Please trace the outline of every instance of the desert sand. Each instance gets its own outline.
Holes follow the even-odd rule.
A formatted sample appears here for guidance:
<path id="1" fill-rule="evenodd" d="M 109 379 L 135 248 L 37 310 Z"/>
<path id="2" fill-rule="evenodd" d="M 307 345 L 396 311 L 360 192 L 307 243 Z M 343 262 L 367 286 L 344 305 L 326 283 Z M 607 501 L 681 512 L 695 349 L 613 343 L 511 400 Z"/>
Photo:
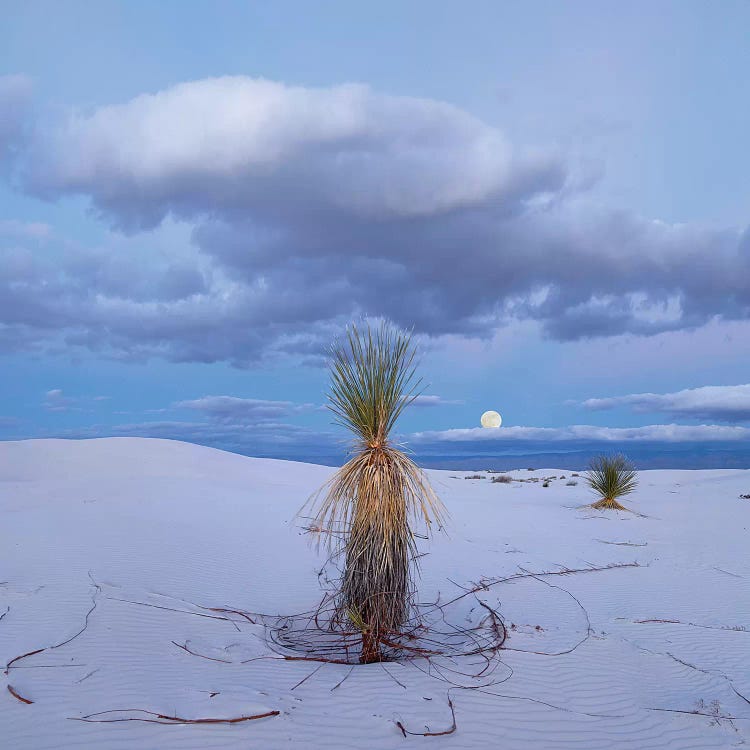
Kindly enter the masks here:
<path id="1" fill-rule="evenodd" d="M 489 687 L 462 675 L 447 683 L 424 662 L 348 665 L 286 660 L 269 648 L 266 627 L 249 613 L 291 614 L 309 609 L 320 599 L 323 558 L 295 512 L 334 470 L 323 466 L 246 457 L 176 441 L 131 438 L 76 441 L 40 440 L 0 443 L 0 662 L 6 666 L 0 698 L 1 745 L 14 750 L 152 748 L 400 748 L 414 743 L 431 747 L 563 750 L 703 750 L 744 746 L 750 739 L 750 499 L 750 470 L 643 471 L 637 491 L 623 500 L 633 513 L 594 511 L 584 506 L 593 499 L 582 478 L 551 468 L 507 472 L 516 482 L 492 483 L 487 472 L 428 471 L 429 478 L 451 515 L 444 533 L 422 541 L 420 599 L 447 600 L 477 587 L 450 610 L 455 622 L 473 623 L 482 602 L 500 612 L 509 632 Z M 268 717 L 231 724 L 164 724 L 132 720 L 163 717 L 226 719 L 263 714 Z M 412 732 L 445 732 L 454 726 L 448 699 L 455 709 L 455 731 L 432 737 L 404 737 L 399 725 Z"/>

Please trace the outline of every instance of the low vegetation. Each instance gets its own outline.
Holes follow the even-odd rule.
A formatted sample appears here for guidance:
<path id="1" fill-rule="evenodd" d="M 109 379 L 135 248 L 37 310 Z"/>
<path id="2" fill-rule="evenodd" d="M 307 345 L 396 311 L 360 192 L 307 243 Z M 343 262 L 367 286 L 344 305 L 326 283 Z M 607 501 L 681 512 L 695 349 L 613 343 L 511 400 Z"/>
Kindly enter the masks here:
<path id="1" fill-rule="evenodd" d="M 628 510 L 619 503 L 617 499 L 633 492 L 638 482 L 636 470 L 632 463 L 623 455 L 618 454 L 611 456 L 599 456 L 591 460 L 590 468 L 586 475 L 586 481 L 592 490 L 601 498 L 590 506 L 597 509 Z"/>
<path id="2" fill-rule="evenodd" d="M 491 480 L 492 483 L 499 483 L 508 484 L 513 482 L 512 478 L 508 475 L 503 474 L 493 477 Z"/>

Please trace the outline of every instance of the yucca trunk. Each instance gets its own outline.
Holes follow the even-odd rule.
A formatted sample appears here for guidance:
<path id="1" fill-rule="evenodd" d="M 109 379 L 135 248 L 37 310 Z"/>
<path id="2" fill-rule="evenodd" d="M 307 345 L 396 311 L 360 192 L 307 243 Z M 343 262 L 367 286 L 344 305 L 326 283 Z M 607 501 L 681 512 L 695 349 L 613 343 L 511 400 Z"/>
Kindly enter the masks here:
<path id="1" fill-rule="evenodd" d="M 345 567 L 341 589 L 342 606 L 361 630 L 363 639 L 361 662 L 367 663 L 381 660 L 381 644 L 384 637 L 397 632 L 408 616 L 410 551 L 413 546 L 413 535 L 409 525 L 406 500 L 402 487 L 393 486 L 394 465 L 387 449 L 371 448 L 364 456 L 365 465 L 356 495 L 350 533 L 345 552 Z"/>

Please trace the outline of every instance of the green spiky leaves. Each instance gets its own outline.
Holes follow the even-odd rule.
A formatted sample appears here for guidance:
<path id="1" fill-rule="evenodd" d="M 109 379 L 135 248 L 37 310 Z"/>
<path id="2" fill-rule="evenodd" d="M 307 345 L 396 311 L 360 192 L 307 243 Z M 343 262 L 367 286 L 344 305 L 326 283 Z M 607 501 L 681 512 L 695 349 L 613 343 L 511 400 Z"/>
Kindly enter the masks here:
<path id="1" fill-rule="evenodd" d="M 592 459 L 589 470 L 585 476 L 587 483 L 600 499 L 591 505 L 597 509 L 606 509 L 627 510 L 616 499 L 631 493 L 636 487 L 638 482 L 636 469 L 630 461 L 621 454 L 610 456 L 599 456 Z"/>
<path id="2" fill-rule="evenodd" d="M 415 355 L 410 336 L 383 323 L 376 331 L 369 327 L 364 332 L 353 326 L 348 330 L 346 339 L 334 345 L 331 351 L 329 406 L 336 416 L 336 421 L 351 431 L 366 445 L 383 444 L 404 408 L 416 398 L 421 380 L 417 379 L 413 363 Z"/>

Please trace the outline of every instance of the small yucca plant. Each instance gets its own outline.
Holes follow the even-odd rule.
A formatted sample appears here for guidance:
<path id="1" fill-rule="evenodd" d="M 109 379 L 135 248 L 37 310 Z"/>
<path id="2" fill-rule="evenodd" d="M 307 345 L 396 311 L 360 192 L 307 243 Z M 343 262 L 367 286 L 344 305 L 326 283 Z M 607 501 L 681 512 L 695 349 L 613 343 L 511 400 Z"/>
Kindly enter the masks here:
<path id="1" fill-rule="evenodd" d="M 601 498 L 590 507 L 601 509 L 628 510 L 616 500 L 630 493 L 636 488 L 638 482 L 636 469 L 626 457 L 620 454 L 611 456 L 599 456 L 592 459 L 589 470 L 585 476 L 587 482 L 590 487 Z"/>
<path id="2" fill-rule="evenodd" d="M 361 662 L 366 663 L 382 660 L 381 643 L 397 634 L 409 615 L 410 596 L 412 592 L 412 563 L 417 553 L 413 523 L 422 521 L 429 533 L 432 522 L 441 523 L 444 509 L 421 470 L 404 452 L 390 442 L 389 436 L 401 412 L 417 397 L 420 380 L 415 380 L 414 349 L 410 336 L 384 323 L 374 331 L 370 326 L 362 332 L 355 325 L 348 330 L 346 338 L 334 345 L 331 349 L 329 407 L 336 416 L 336 421 L 355 435 L 354 456 L 339 470 L 314 499 L 321 498 L 314 522 L 317 528 L 343 532 L 343 547 L 336 550 L 343 553 L 345 560 L 337 607 L 362 634 Z M 332 534 L 327 538 L 332 545 L 339 535 Z"/>

